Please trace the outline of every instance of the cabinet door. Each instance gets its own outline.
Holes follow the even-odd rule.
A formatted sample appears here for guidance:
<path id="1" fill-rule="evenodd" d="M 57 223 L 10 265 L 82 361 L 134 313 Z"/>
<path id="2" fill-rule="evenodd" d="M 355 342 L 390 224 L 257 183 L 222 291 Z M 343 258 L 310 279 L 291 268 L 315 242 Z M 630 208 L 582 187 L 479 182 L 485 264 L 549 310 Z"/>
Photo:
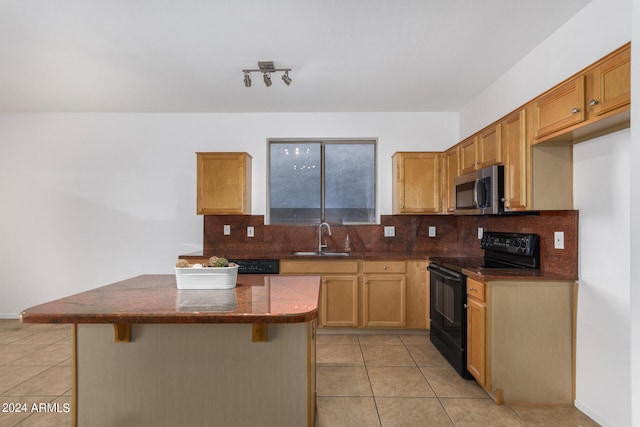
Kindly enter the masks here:
<path id="1" fill-rule="evenodd" d="M 525 210 L 527 207 L 527 155 L 526 122 L 526 111 L 524 109 L 506 117 L 502 123 L 502 142 L 504 150 L 505 204 L 505 208 L 512 210 Z"/>
<path id="2" fill-rule="evenodd" d="M 382 275 L 365 275 L 363 283 L 363 327 L 406 327 L 406 275 L 380 274 Z"/>
<path id="3" fill-rule="evenodd" d="M 479 160 L 479 168 L 502 163 L 502 154 L 501 131 L 501 123 L 486 129 L 478 135 L 478 143 L 477 148 Z"/>
<path id="4" fill-rule="evenodd" d="M 246 153 L 197 153 L 197 214 L 251 214 L 251 156 Z"/>
<path id="5" fill-rule="evenodd" d="M 408 260 L 407 265 L 406 283 L 407 291 L 407 322 L 406 327 L 413 329 L 430 329 L 429 319 L 429 304 L 430 296 L 428 291 L 429 287 L 429 274 L 426 269 L 427 261 L 423 260 Z"/>
<path id="6" fill-rule="evenodd" d="M 625 49 L 595 68 L 592 73 L 593 78 L 592 83 L 592 92 L 588 104 L 589 104 L 590 112 L 597 116 L 628 105 L 630 104 L 630 75 L 631 71 L 630 60 L 630 49 Z"/>
<path id="7" fill-rule="evenodd" d="M 460 148 L 459 150 L 461 174 L 465 174 L 473 171 L 477 168 L 479 160 L 477 156 L 477 136 L 474 136 L 463 141 L 459 144 Z"/>
<path id="8" fill-rule="evenodd" d="M 322 290 L 320 314 L 321 326 L 334 327 L 358 327 L 358 276 L 339 276 L 327 275 L 322 277 Z"/>
<path id="9" fill-rule="evenodd" d="M 444 212 L 450 213 L 454 212 L 455 204 L 454 179 L 460 175 L 459 158 L 459 151 L 460 147 L 456 145 L 444 153 L 443 158 L 443 185 L 442 190 L 443 196 Z"/>
<path id="10" fill-rule="evenodd" d="M 393 158 L 394 174 L 394 206 L 393 213 L 440 213 L 440 186 L 439 153 L 420 152 L 418 153 L 395 153 Z"/>
<path id="11" fill-rule="evenodd" d="M 535 138 L 540 138 L 581 122 L 586 119 L 586 115 L 584 106 L 585 102 L 585 76 L 582 75 L 560 86 L 538 100 L 535 104 L 535 109 L 538 119 L 538 127 L 535 134 Z"/>
<path id="12" fill-rule="evenodd" d="M 486 368 L 485 351 L 486 325 L 485 321 L 486 311 L 486 306 L 478 302 L 471 298 L 468 298 L 467 329 L 467 369 L 474 377 L 481 386 L 485 387 L 486 383 Z"/>

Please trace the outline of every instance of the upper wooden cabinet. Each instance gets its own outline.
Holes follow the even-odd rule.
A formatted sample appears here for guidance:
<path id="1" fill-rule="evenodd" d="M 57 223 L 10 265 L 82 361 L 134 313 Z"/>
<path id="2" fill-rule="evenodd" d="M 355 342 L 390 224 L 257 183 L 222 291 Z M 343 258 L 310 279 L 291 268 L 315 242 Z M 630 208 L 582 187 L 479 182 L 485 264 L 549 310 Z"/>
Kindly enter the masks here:
<path id="1" fill-rule="evenodd" d="M 430 152 L 396 152 L 392 157 L 393 179 L 392 184 L 393 214 L 441 213 L 441 197 L 440 153 Z"/>
<path id="2" fill-rule="evenodd" d="M 488 166 L 502 163 L 502 153 L 501 130 L 501 124 L 499 123 L 496 125 L 490 126 L 478 134 L 478 169 Z"/>
<path id="3" fill-rule="evenodd" d="M 217 152 L 215 153 L 197 153 L 197 214 L 251 214 L 251 182 L 252 158 L 248 153 L 230 152 Z"/>
<path id="4" fill-rule="evenodd" d="M 442 160 L 443 167 L 442 176 L 442 189 L 443 211 L 445 213 L 454 213 L 455 205 L 454 179 L 460 175 L 459 153 L 460 149 L 459 145 L 456 145 L 443 153 Z"/>
<path id="5" fill-rule="evenodd" d="M 459 150 L 460 172 L 461 175 L 474 171 L 476 169 L 479 162 L 477 154 L 477 142 L 478 138 L 476 134 L 473 136 L 468 138 L 459 143 Z"/>
<path id="6" fill-rule="evenodd" d="M 582 75 L 562 85 L 550 93 L 535 101 L 535 112 L 538 118 L 538 127 L 535 134 L 537 139 L 566 128 L 570 126 L 584 121 L 586 117 L 585 107 L 585 83 L 586 77 Z"/>
<path id="7" fill-rule="evenodd" d="M 537 124 L 534 137 L 539 142 L 579 142 L 602 133 L 606 130 L 625 127 L 629 124 L 630 94 L 630 44 L 627 44 L 565 82 L 552 89 L 534 101 L 534 112 Z M 617 114 L 627 111 L 626 115 Z"/>
<path id="8" fill-rule="evenodd" d="M 459 154 L 461 174 L 465 174 L 484 167 L 496 164 L 502 163 L 502 152 L 500 124 L 489 126 L 489 127 L 471 137 L 466 139 L 459 144 L 460 148 Z"/>
<path id="9" fill-rule="evenodd" d="M 592 86 L 588 105 L 590 110 L 594 115 L 599 116 L 607 113 L 630 105 L 630 68 L 631 54 L 630 49 L 626 48 L 611 57 L 603 63 L 595 67 L 591 73 L 592 79 Z"/>
<path id="10" fill-rule="evenodd" d="M 502 141 L 502 145 L 504 153 L 504 175 L 505 189 L 504 187 L 505 208 L 509 210 L 524 210 L 528 207 L 527 188 L 528 184 L 527 175 L 527 170 L 528 149 L 526 127 L 526 110 L 524 109 L 507 116 L 501 123 Z"/>

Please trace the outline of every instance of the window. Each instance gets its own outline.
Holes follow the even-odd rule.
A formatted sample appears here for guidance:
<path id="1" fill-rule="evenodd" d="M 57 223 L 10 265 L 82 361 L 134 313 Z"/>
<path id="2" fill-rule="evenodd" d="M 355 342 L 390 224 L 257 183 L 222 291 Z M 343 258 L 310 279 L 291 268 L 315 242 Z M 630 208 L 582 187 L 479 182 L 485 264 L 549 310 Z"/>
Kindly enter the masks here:
<path id="1" fill-rule="evenodd" d="M 375 223 L 376 219 L 375 205 L 376 147 L 376 140 L 322 141 L 313 140 L 285 141 L 270 140 L 269 145 L 269 224 L 312 224 L 324 221 L 332 223 Z"/>

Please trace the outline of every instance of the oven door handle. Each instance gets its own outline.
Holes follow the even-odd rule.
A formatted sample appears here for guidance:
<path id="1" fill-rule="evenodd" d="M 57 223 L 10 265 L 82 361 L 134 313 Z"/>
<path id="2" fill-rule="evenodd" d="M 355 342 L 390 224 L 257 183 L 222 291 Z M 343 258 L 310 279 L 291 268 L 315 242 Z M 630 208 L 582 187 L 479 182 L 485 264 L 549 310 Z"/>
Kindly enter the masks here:
<path id="1" fill-rule="evenodd" d="M 459 282 L 461 281 L 461 277 L 454 275 L 440 269 L 437 269 L 430 266 L 429 265 L 426 269 L 441 276 L 449 280 Z"/>

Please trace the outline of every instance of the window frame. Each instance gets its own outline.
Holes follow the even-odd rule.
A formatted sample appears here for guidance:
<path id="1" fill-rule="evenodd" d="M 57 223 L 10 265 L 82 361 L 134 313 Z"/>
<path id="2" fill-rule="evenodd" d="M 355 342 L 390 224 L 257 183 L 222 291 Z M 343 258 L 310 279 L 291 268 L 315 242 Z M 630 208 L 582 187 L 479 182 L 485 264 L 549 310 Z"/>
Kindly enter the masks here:
<path id="1" fill-rule="evenodd" d="M 271 196 L 270 192 L 271 162 L 271 143 L 319 143 L 321 146 L 320 203 L 320 207 L 321 215 L 320 222 L 305 222 L 290 224 L 295 226 L 300 225 L 317 225 L 325 220 L 325 159 L 324 146 L 332 144 L 373 144 L 374 149 L 373 174 L 373 184 L 374 206 L 373 221 L 345 221 L 340 224 L 347 225 L 375 225 L 379 224 L 378 170 L 378 138 L 374 137 L 361 137 L 357 138 L 268 138 L 266 145 L 267 168 L 266 171 L 266 210 L 265 219 L 266 224 L 271 224 Z"/>

